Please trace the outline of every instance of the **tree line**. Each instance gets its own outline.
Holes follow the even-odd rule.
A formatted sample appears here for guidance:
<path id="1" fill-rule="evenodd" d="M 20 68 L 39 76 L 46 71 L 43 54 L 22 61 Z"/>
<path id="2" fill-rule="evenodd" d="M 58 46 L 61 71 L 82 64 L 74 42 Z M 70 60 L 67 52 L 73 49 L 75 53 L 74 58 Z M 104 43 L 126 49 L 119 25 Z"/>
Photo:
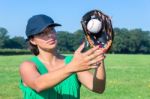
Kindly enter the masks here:
<path id="1" fill-rule="evenodd" d="M 133 54 L 150 54 L 150 31 L 144 31 L 141 29 L 135 29 L 129 30 L 125 28 L 114 28 L 114 35 L 113 45 L 110 50 L 109 53 Z M 71 53 L 75 51 L 79 46 L 81 43 L 85 38 L 84 36 L 84 32 L 82 30 L 78 30 L 73 33 L 71 33 L 67 31 L 59 31 L 57 32 L 58 44 L 58 51 L 61 53 Z M 0 30 L 0 49 L 21 49 L 23 50 L 28 49 L 25 38 L 21 36 L 17 36 L 10 38 L 10 37 L 6 28 L 1 27 Z M 88 50 L 88 47 L 84 48 L 86 49 L 87 48 Z"/>

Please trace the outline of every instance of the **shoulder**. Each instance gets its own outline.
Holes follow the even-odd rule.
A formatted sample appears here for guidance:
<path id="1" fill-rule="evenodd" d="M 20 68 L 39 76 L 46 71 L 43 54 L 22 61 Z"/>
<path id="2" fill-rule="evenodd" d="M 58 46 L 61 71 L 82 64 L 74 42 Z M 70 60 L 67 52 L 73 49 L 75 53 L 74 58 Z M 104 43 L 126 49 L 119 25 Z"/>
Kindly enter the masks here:
<path id="1" fill-rule="evenodd" d="M 20 72 L 25 71 L 29 69 L 36 69 L 36 67 L 35 63 L 34 63 L 30 61 L 24 61 L 24 62 L 20 64 L 19 70 Z"/>
<path id="2" fill-rule="evenodd" d="M 26 66 L 36 66 L 34 65 L 36 64 L 31 61 L 24 61 L 20 66 L 20 68 Z"/>

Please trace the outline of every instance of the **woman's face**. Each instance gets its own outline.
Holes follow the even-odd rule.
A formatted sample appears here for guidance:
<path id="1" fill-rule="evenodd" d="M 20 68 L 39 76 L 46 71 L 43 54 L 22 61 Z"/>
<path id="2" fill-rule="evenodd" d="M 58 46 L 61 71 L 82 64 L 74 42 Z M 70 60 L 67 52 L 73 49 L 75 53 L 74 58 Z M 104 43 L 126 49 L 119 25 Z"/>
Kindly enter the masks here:
<path id="1" fill-rule="evenodd" d="M 53 28 L 55 27 L 49 27 L 47 28 L 42 32 L 38 34 L 34 35 L 33 39 L 31 39 L 31 43 L 35 45 L 37 45 L 37 47 L 42 49 L 49 50 L 55 49 L 57 44 L 56 33 L 55 29 Z"/>

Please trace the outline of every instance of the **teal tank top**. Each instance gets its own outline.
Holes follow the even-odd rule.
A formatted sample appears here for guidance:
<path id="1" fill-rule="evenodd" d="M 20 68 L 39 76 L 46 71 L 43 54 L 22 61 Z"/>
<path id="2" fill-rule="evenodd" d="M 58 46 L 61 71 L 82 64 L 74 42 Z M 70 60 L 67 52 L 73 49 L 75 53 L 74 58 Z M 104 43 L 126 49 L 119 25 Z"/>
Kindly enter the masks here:
<path id="1" fill-rule="evenodd" d="M 46 90 L 44 90 L 40 92 L 39 93 L 29 87 L 25 86 L 24 85 L 21 79 L 20 84 L 20 86 L 19 86 L 23 93 L 23 98 L 26 99 L 80 99 L 80 87 L 81 85 L 77 78 L 77 74 L 75 73 L 71 75 L 58 84 L 52 88 L 50 88 Z M 35 63 L 37 67 L 38 72 L 42 75 L 46 73 L 48 73 L 48 71 L 42 62 L 41 62 L 36 56 L 32 58 L 31 61 Z M 66 56 L 65 59 L 65 64 L 67 64 L 72 60 L 72 56 Z"/>

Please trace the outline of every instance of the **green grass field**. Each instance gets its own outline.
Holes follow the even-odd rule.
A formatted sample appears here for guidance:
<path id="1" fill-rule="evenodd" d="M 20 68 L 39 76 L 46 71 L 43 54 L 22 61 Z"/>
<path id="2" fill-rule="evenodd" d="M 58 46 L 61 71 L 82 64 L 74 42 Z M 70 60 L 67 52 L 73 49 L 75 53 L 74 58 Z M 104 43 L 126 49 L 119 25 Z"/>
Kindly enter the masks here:
<path id="1" fill-rule="evenodd" d="M 117 55 L 113 54 L 111 55 L 106 55 L 105 65 L 106 67 L 107 80 L 106 89 L 104 93 L 102 94 L 97 94 L 89 91 L 85 88 L 82 85 L 81 90 L 81 99 L 149 99 L 150 97 L 150 55 Z M 27 59 L 31 57 L 32 56 L 26 55 L 22 55 L 20 56 L 0 56 L 0 99 L 21 99 L 22 95 L 21 92 L 18 87 L 20 76 L 19 78 L 18 68 L 20 63 Z"/>

